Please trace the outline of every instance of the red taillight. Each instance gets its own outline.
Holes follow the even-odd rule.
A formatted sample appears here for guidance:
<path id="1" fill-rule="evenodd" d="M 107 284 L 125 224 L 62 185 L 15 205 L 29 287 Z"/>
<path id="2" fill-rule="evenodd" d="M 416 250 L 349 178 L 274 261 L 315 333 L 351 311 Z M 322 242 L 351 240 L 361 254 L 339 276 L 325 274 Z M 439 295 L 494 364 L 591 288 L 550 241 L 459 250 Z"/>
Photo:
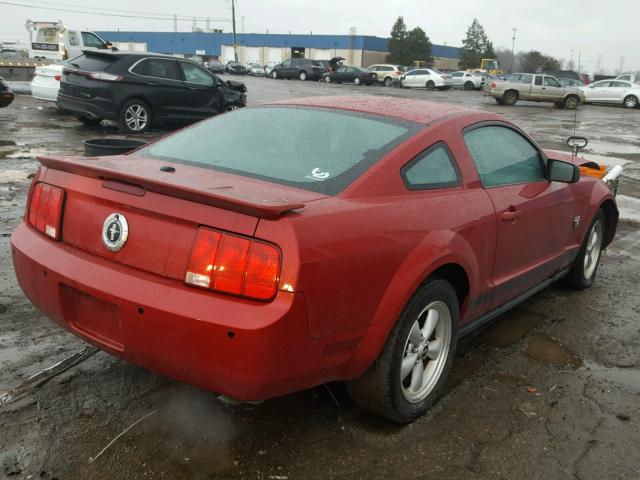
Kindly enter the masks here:
<path id="1" fill-rule="evenodd" d="M 39 182 L 34 185 L 29 204 L 27 217 L 30 224 L 39 231 L 56 240 L 60 239 L 60 227 L 64 194 L 63 189 Z"/>
<path id="2" fill-rule="evenodd" d="M 490 85 L 491 90 L 492 89 L 495 89 L 497 86 L 498 85 L 494 82 L 493 81 Z"/>
<path id="3" fill-rule="evenodd" d="M 280 271 L 280 251 L 274 246 L 267 243 L 238 236 L 226 234 L 205 228 L 200 228 L 197 233 L 185 275 L 185 283 L 222 292 L 263 300 L 269 300 L 275 296 L 278 284 Z"/>
<path id="4" fill-rule="evenodd" d="M 62 75 L 60 74 L 58 74 L 54 76 L 54 79 L 57 81 L 61 81 Z"/>

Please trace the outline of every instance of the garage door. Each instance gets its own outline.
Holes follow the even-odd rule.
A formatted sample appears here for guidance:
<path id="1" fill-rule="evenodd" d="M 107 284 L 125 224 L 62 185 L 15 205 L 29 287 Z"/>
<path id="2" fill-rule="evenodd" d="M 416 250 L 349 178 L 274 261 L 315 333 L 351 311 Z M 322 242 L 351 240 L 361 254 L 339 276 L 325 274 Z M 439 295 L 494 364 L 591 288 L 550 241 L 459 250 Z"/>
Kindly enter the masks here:
<path id="1" fill-rule="evenodd" d="M 280 48 L 274 48 L 270 47 L 267 51 L 267 63 L 275 62 L 279 64 L 282 60 L 282 49 Z"/>
<path id="2" fill-rule="evenodd" d="M 234 61 L 235 57 L 234 56 L 234 50 L 232 46 L 224 45 L 222 46 L 221 47 L 221 60 L 224 64 L 225 63 L 229 61 Z"/>
<path id="3" fill-rule="evenodd" d="M 260 63 L 260 48 L 258 47 L 246 47 L 246 63 Z"/>
<path id="4" fill-rule="evenodd" d="M 332 58 L 331 51 L 330 49 L 315 49 L 315 51 L 313 57 L 314 60 L 329 60 Z"/>
<path id="5" fill-rule="evenodd" d="M 146 52 L 147 50 L 147 42 L 112 42 L 113 46 L 114 46 L 120 50 Z"/>

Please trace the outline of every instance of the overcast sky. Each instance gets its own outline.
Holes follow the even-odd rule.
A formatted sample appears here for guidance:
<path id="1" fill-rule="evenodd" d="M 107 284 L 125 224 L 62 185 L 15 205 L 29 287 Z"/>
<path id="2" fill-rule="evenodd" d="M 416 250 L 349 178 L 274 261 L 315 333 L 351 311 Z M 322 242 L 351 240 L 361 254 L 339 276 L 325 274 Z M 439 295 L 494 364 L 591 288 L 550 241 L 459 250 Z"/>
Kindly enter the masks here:
<path id="1" fill-rule="evenodd" d="M 576 64 L 581 51 L 584 70 L 595 71 L 600 57 L 602 68 L 613 71 L 618 69 L 623 58 L 623 70 L 640 70 L 640 0 L 620 0 L 611 3 L 591 0 L 466 0 L 444 1 L 409 0 L 374 0 L 364 1 L 324 0 L 303 1 L 283 0 L 237 0 L 237 28 L 240 33 L 244 16 L 244 31 L 248 33 L 285 33 L 348 34 L 350 27 L 356 27 L 359 35 L 387 36 L 396 17 L 403 14 L 408 27 L 421 26 L 434 43 L 460 46 L 468 25 L 477 17 L 496 47 L 511 48 L 513 28 L 517 28 L 516 51 L 536 49 L 562 59 L 569 59 L 573 48 Z M 96 30 L 173 31 L 173 21 L 110 17 L 77 12 L 81 10 L 96 12 L 99 4 L 103 13 L 141 15 L 174 15 L 222 18 L 231 18 L 230 0 L 192 0 L 186 1 L 156 0 L 111 0 L 107 2 L 83 2 L 79 0 L 6 0 L 11 3 L 72 10 L 68 12 L 7 5 L 0 0 L 0 40 L 26 40 L 24 21 L 28 18 L 44 21 L 61 19 L 68 26 Z M 212 22 L 212 26 L 231 31 L 231 22 Z M 179 30 L 190 31 L 191 21 L 180 21 Z M 197 26 L 204 27 L 203 20 Z"/>

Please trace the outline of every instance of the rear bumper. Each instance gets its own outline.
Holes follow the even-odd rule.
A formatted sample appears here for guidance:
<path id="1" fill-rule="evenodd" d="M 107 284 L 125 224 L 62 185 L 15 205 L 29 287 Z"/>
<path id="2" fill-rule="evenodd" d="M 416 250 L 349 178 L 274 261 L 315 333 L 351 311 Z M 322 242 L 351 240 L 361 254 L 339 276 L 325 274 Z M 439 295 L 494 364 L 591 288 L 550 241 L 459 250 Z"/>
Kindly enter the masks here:
<path id="1" fill-rule="evenodd" d="M 57 103 L 61 108 L 92 118 L 97 118 L 117 121 L 118 112 L 110 111 L 97 104 L 95 101 L 81 99 L 58 93 L 57 98 Z"/>
<path id="2" fill-rule="evenodd" d="M 90 343 L 122 359 L 176 379 L 242 400 L 260 400 L 300 390 L 332 380 L 339 379 L 351 360 L 356 345 L 340 350 L 345 338 L 334 337 L 317 340 L 310 338 L 303 294 L 280 291 L 272 303 L 260 303 L 217 294 L 188 287 L 180 283 L 137 270 L 79 251 L 60 242 L 51 241 L 22 222 L 14 232 L 11 239 L 13 262 L 19 284 L 32 303 L 61 326 Z"/>
<path id="3" fill-rule="evenodd" d="M 56 102 L 59 90 L 59 86 L 58 82 L 52 85 L 45 82 L 40 81 L 36 81 L 37 76 L 31 84 L 31 93 L 33 97 L 37 99 Z"/>

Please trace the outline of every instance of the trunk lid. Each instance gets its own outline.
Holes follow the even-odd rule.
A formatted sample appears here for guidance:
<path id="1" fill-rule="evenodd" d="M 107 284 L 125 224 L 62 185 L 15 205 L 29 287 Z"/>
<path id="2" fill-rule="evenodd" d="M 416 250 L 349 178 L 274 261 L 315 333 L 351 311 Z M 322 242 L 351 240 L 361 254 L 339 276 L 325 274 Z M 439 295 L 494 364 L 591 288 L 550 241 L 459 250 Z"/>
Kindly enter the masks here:
<path id="1" fill-rule="evenodd" d="M 303 202 L 324 196 L 323 195 L 197 167 L 163 162 L 139 157 L 119 156 L 94 158 L 74 157 L 59 158 L 51 157 L 38 158 L 43 167 L 39 180 L 63 188 L 65 192 L 62 226 L 62 242 L 90 254 L 109 259 L 143 271 L 182 281 L 197 228 L 206 226 L 251 237 L 255 232 L 260 217 L 274 219 L 292 210 L 303 208 Z M 103 229 L 106 218 L 115 213 L 124 216 L 128 225 L 128 238 L 123 248 L 116 252 L 109 250 L 103 241 Z M 169 166 L 176 168 L 173 172 L 160 169 Z"/>

